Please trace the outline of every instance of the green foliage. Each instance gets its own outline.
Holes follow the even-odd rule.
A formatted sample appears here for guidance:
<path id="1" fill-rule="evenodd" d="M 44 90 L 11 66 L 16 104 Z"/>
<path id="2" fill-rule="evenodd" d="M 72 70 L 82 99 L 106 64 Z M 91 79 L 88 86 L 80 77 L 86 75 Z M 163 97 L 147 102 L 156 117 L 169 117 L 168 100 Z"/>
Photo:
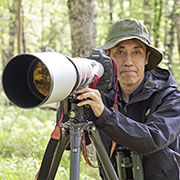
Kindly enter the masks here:
<path id="1" fill-rule="evenodd" d="M 5 180 L 17 180 L 21 179 L 26 180 L 34 179 L 35 175 L 39 168 L 42 160 L 43 155 L 51 133 L 54 128 L 56 117 L 56 112 L 52 110 L 44 110 L 39 108 L 35 108 L 30 110 L 19 109 L 19 108 L 13 106 L 9 106 L 1 105 L 0 108 L 0 171 L 0 179 Z M 69 179 L 70 153 L 69 151 L 64 151 L 64 152 L 58 171 L 56 175 L 56 180 L 60 179 L 67 180 Z M 98 179 L 98 170 L 92 168 L 88 166 L 82 157 L 81 162 L 80 176 L 82 180 L 91 180 Z"/>
<path id="2" fill-rule="evenodd" d="M 34 173 L 36 172 L 39 166 L 39 164 L 38 160 L 31 157 L 32 158 L 26 158 L 18 157 L 14 155 L 13 154 L 12 158 L 2 159 L 1 155 L 0 158 L 0 163 L 1 161 L 0 170 L 0 179 L 5 180 L 17 180 L 21 179 L 26 180 L 34 179 L 35 175 Z"/>
<path id="3" fill-rule="evenodd" d="M 70 48 L 71 44 L 70 35 L 70 30 L 68 18 L 68 10 L 65 1 L 50 0 L 44 1 L 34 1 L 24 0 L 24 28 L 26 41 L 27 51 L 30 52 L 38 52 L 45 51 L 47 46 L 48 47 L 52 47 L 54 51 L 68 55 L 70 55 Z"/>
<path id="4" fill-rule="evenodd" d="M 2 104 L 0 108 L 1 122 L 1 127 L 3 131 L 1 131 L 1 135 L 0 137 L 2 138 L 1 143 L 3 149 L 0 148 L 0 150 L 2 157 L 11 157 L 12 155 L 13 154 L 17 156 L 24 156 L 28 157 L 31 155 L 41 157 L 44 146 L 42 146 L 42 143 L 46 140 L 47 140 L 46 134 L 50 134 L 50 132 L 53 128 L 53 119 L 55 119 L 56 118 L 52 116 L 52 112 L 41 111 L 40 109 L 26 110 L 19 109 L 13 106 L 6 108 L 5 108 Z M 31 148 L 32 152 L 28 152 Z M 23 145 L 26 144 L 26 146 Z M 6 148 L 3 147 L 6 146 Z M 28 138 L 31 137 L 33 138 Z"/>
<path id="5" fill-rule="evenodd" d="M 45 51 L 47 47 L 52 47 L 54 51 L 64 54 L 71 57 L 71 32 L 69 22 L 69 17 L 68 13 L 67 0 L 62 1 L 54 0 L 41 0 L 37 1 L 33 0 L 22 0 L 23 10 L 23 24 L 25 48 L 24 50 L 29 53 L 34 52 L 38 52 Z M 109 0 L 96 0 L 95 5 L 96 13 L 97 29 L 96 46 L 99 46 L 103 44 L 107 36 L 108 30 L 111 24 L 123 18 L 136 18 L 142 21 L 147 21 L 151 24 L 147 24 L 148 28 L 151 34 L 156 36 L 152 38 L 152 44 L 155 44 L 156 41 L 159 41 L 158 46 L 163 50 L 169 47 L 164 47 L 164 43 L 166 36 L 165 31 L 170 28 L 170 15 L 175 1 L 173 0 L 166 1 L 154 0 L 145 1 L 149 3 L 145 7 L 144 0 L 135 1 L 129 0 L 113 0 L 113 6 L 111 9 L 109 5 Z M 0 27 L 0 41 L 3 46 L 0 46 L 0 70 L 2 67 L 2 59 L 8 61 L 7 54 L 17 54 L 17 30 L 14 38 L 15 52 L 8 52 L 12 49 L 9 44 L 9 40 L 13 38 L 9 36 L 10 26 L 12 23 L 12 17 L 14 17 L 16 21 L 17 19 L 16 15 L 11 10 L 14 2 L 18 2 L 18 0 L 14 1 L 11 0 L 9 1 L 2 0 L 0 4 L 0 15 L 3 26 Z M 112 12 L 113 19 L 111 23 L 110 16 L 110 12 Z M 158 18 L 160 13 L 162 13 L 160 23 Z M 160 2 L 162 2 L 162 10 L 160 7 Z M 178 54 L 178 51 L 175 51 L 174 55 Z M 159 23 L 160 27 L 157 26 Z M 178 7 L 177 10 L 178 13 Z"/>

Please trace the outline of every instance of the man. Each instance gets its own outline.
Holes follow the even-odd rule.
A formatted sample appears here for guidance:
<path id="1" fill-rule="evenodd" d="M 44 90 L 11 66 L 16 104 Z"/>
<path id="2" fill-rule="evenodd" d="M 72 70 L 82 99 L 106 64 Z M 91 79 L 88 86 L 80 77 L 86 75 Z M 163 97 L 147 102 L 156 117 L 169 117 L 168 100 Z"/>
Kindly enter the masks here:
<path id="1" fill-rule="evenodd" d="M 125 19 L 114 24 L 111 28 L 106 42 L 101 48 L 105 50 L 107 54 L 115 60 L 117 64 L 118 74 L 119 90 L 118 94 L 117 111 L 113 107 L 115 93 L 106 93 L 100 92 L 96 89 L 86 88 L 75 91 L 80 94 L 77 98 L 82 101 L 77 106 L 90 105 L 95 117 L 92 119 L 100 132 L 103 142 L 108 153 L 110 153 L 112 142 L 113 140 L 117 143 L 115 153 L 119 146 L 138 153 L 143 156 L 144 180 L 180 180 L 180 153 L 179 144 L 180 122 L 180 93 L 177 89 L 177 85 L 174 78 L 170 72 L 156 67 L 162 59 L 162 53 L 150 44 L 150 39 L 149 34 L 145 26 L 140 22 L 134 19 Z M 100 170 L 103 179 L 107 179 L 102 168 Z M 112 161 L 115 167 L 116 167 L 115 159 L 113 154 Z"/>

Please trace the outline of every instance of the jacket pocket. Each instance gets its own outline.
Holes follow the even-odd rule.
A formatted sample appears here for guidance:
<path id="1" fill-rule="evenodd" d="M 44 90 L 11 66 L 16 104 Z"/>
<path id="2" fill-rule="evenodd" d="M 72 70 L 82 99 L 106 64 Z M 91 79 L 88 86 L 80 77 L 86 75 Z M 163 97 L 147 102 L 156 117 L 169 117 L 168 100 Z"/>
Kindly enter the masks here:
<path id="1" fill-rule="evenodd" d="M 168 147 L 167 147 L 162 150 L 155 153 L 154 152 L 154 157 L 156 162 L 169 179 L 170 180 L 179 180 L 179 169 L 180 169 L 175 152 Z"/>

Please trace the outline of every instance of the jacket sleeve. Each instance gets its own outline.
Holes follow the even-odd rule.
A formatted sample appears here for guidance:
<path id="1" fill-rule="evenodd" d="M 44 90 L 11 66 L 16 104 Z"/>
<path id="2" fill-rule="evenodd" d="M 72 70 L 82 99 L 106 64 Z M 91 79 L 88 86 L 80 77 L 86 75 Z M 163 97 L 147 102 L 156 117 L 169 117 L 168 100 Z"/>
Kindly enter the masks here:
<path id="1" fill-rule="evenodd" d="M 180 132 L 180 95 L 178 91 L 176 91 L 160 100 L 158 105 L 155 111 L 151 112 L 150 116 L 149 116 L 144 124 L 127 117 L 120 112 L 113 109 L 114 108 L 107 108 L 106 106 L 100 118 L 95 121 L 95 123 L 100 130 L 101 130 L 113 140 L 122 145 L 127 147 L 132 150 L 142 154 L 147 155 L 158 151 L 168 146 L 176 139 Z"/>

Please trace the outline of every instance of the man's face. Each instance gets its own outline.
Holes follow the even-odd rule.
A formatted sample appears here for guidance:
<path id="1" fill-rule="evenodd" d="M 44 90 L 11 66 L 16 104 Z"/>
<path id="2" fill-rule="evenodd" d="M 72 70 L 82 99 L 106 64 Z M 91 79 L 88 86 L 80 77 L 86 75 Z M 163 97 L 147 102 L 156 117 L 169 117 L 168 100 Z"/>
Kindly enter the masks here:
<path id="1" fill-rule="evenodd" d="M 142 81 L 144 77 L 144 74 L 145 66 L 148 62 L 148 58 L 149 54 L 147 56 L 146 51 L 146 45 L 140 41 L 135 39 L 131 39 L 133 40 L 126 40 L 121 42 L 117 45 L 111 49 L 110 53 L 110 57 L 111 57 L 116 60 L 118 71 L 118 79 L 122 87 L 132 86 L 136 86 L 138 87 Z"/>

